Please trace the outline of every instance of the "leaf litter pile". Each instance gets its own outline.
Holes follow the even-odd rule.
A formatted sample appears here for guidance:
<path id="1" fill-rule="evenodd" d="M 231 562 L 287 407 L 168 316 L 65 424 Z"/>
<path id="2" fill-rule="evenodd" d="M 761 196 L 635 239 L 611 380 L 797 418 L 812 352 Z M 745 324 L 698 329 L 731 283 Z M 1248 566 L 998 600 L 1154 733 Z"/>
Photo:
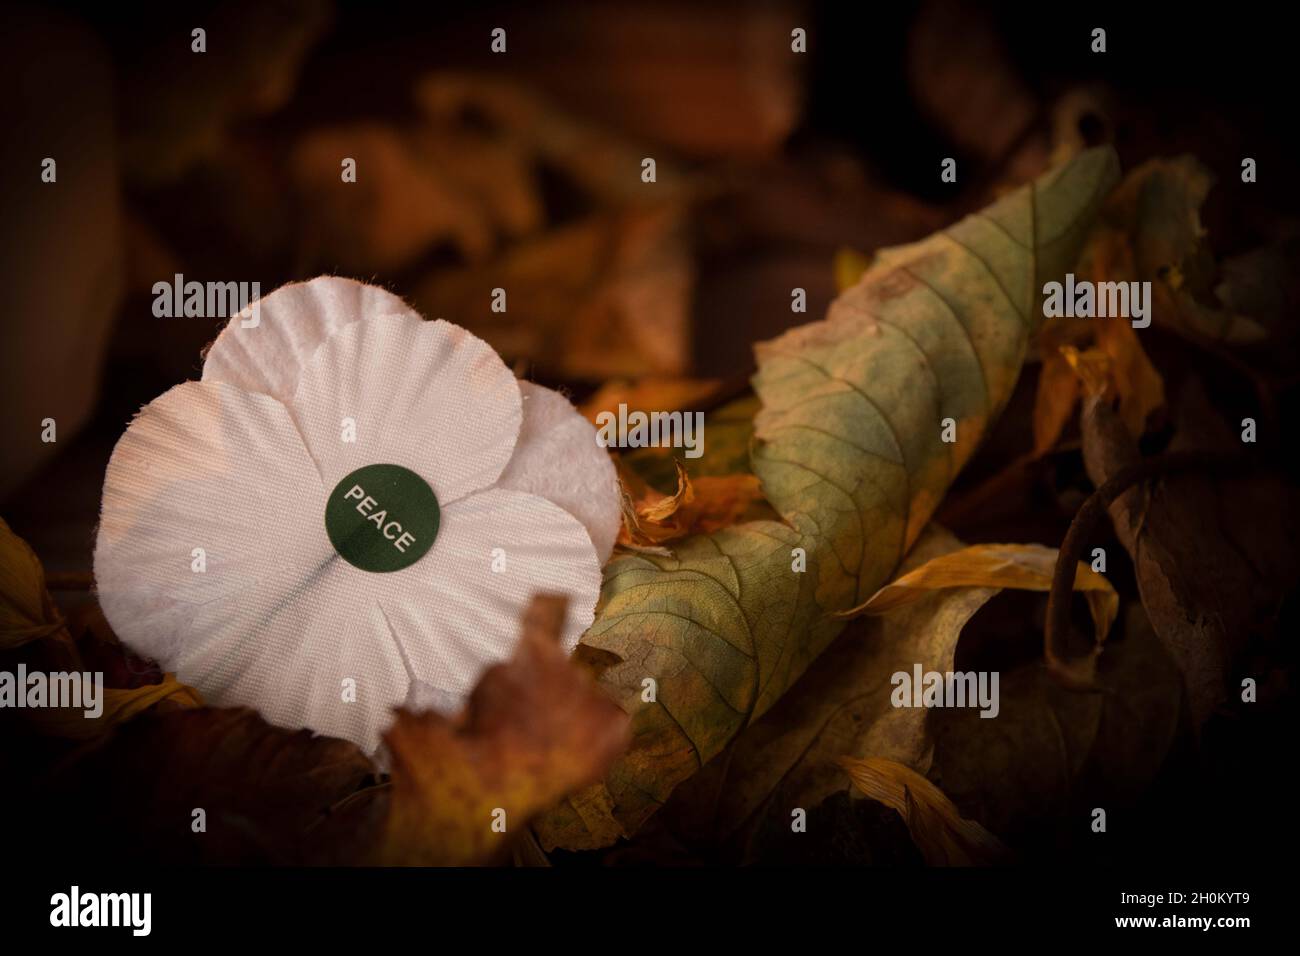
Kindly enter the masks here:
<path id="1" fill-rule="evenodd" d="M 1288 763 L 1297 553 L 1296 480 L 1280 452 L 1294 405 L 1300 229 L 1279 214 L 1220 257 L 1202 216 L 1217 195 L 1245 203 L 1228 155 L 1245 147 L 1226 133 L 1174 149 L 1139 123 L 1119 158 L 1083 122 L 1106 114 L 1089 91 L 1064 95 L 1050 109 L 1003 63 L 986 26 L 940 0 L 922 5 L 907 56 L 918 106 L 985 178 L 966 194 L 996 197 L 982 209 L 934 206 L 876 186 L 836 155 L 780 153 L 796 125 L 801 78 L 783 60 L 761 63 L 763 83 L 723 83 L 710 55 L 743 33 L 784 49 L 790 30 L 779 16 L 691 11 L 692 57 L 662 57 L 635 13 L 607 13 L 593 41 L 574 34 L 564 48 L 608 79 L 566 90 L 592 108 L 581 119 L 521 82 L 452 70 L 419 73 L 403 91 L 411 115 L 352 121 L 305 99 L 298 126 L 256 125 L 293 87 L 298 61 L 326 29 L 324 17 L 230 35 L 273 36 L 284 48 L 234 64 L 212 55 L 183 84 L 160 83 L 142 58 L 128 73 L 121 161 L 128 194 L 126 290 L 104 310 L 147 310 L 150 282 L 175 272 L 306 278 L 326 270 L 381 279 L 424 313 L 461 320 L 527 374 L 574 387 L 585 413 L 681 409 L 705 413 L 703 457 L 653 447 L 615 451 L 625 521 L 593 626 L 568 659 L 555 643 L 564 608 L 539 595 L 524 618 L 514 659 L 487 671 L 461 715 L 397 712 L 378 762 L 347 742 L 270 726 L 251 710 L 209 708 L 197 692 L 121 646 L 58 545 L 56 504 L 0 524 L 0 671 L 104 672 L 102 716 L 46 708 L 0 709 L 0 765 L 12 842 L 38 853 L 136 862 L 403 865 L 858 863 L 898 866 L 1139 861 L 1232 855 L 1295 830 L 1286 795 L 1260 787 Z M 1152 321 L 1043 317 L 1041 287 L 1070 273 L 1082 282 L 1150 282 Z M 187 376 L 212 327 L 121 322 L 116 350 L 161 377 L 151 396 Z M 998 676 L 991 707 L 899 707 L 896 676 L 956 672 Z M 365 201 L 335 187 L 342 152 L 357 157 Z M 762 156 L 742 189 L 728 167 L 675 159 Z M 637 180 L 642 140 L 663 144 L 653 190 Z M 727 363 L 692 360 L 730 349 L 753 374 L 706 380 Z M 57 461 L 55 480 L 81 470 L 97 504 L 99 477 L 75 458 Z M 647 74 L 690 95 L 637 98 Z M 509 314 L 486 310 L 484 289 L 509 288 Z M 810 316 L 789 315 L 790 287 L 808 289 Z M 108 447 L 138 402 L 118 401 Z M 766 238 L 803 252 L 750 255 Z"/>
<path id="2" fill-rule="evenodd" d="M 380 768 L 349 743 L 271 727 L 249 710 L 207 708 L 196 692 L 121 648 L 92 603 L 65 617 L 50 596 L 39 559 L 5 524 L 0 557 L 4 657 L 37 670 L 104 669 L 108 686 L 100 720 L 46 708 L 9 712 L 25 723 L 6 751 L 10 780 L 24 781 L 29 815 L 76 818 L 74 839 L 141 859 L 217 862 L 434 864 L 543 863 L 590 854 L 607 862 L 842 861 L 948 865 L 1010 861 L 1059 845 L 1085 855 L 1093 807 L 1126 825 L 1152 818 L 1152 794 L 1194 771 L 1201 735 L 1257 720 L 1279 692 L 1275 645 L 1279 608 L 1295 581 L 1294 488 L 1267 469 L 1268 442 L 1245 443 L 1196 376 L 1185 373 L 1176 392 L 1127 321 L 1039 318 L 1042 282 L 1071 270 L 1099 280 L 1153 282 L 1156 328 L 1185 365 L 1268 337 L 1267 314 L 1249 315 L 1271 257 L 1262 251 L 1208 298 L 1196 271 L 1207 267 L 1197 217 L 1207 178 L 1194 159 L 1149 162 L 1122 177 L 1111 149 L 1095 148 L 922 241 L 836 262 L 842 290 L 825 318 L 758 345 L 751 393 L 711 400 L 709 383 L 604 388 L 586 403 L 590 416 L 622 402 L 652 410 L 674 386 L 709 407 L 705 456 L 684 462 L 667 449 L 626 450 L 619 459 L 626 528 L 606 573 L 598 618 L 570 662 L 555 645 L 563 606 L 539 596 L 525 620 L 514 659 L 487 672 L 462 715 L 398 712 Z M 1070 554 L 1038 542 L 966 544 L 946 525 L 978 528 L 982 511 L 1043 507 L 1028 491 L 1055 470 L 1054 505 L 1080 508 Z M 958 669 L 999 672 L 997 713 L 894 706 L 892 675 Z M 1003 444 L 1021 449 L 975 480 L 952 485 L 978 449 Z M 1029 409 L 989 438 L 1013 400 Z M 205 832 L 190 834 L 194 808 L 205 810 Z M 1025 387 L 1024 365 L 1037 365 L 1036 387 Z M 504 810 L 505 834 L 489 824 Z"/>

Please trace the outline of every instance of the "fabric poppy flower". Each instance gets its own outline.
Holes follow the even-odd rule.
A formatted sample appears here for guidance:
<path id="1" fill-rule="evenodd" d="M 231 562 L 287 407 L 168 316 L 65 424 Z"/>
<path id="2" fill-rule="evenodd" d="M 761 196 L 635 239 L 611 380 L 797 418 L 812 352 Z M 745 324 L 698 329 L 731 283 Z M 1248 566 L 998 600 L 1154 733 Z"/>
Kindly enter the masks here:
<path id="1" fill-rule="evenodd" d="M 487 343 L 447 321 L 426 321 L 386 290 L 341 278 L 325 277 L 281 288 L 231 319 L 206 355 L 201 381 L 178 385 L 142 409 L 117 444 L 107 470 L 95 556 L 96 588 L 106 617 L 122 641 L 198 688 L 212 705 L 256 707 L 271 723 L 346 738 L 374 753 L 396 704 L 452 711 L 461 705 L 485 668 L 510 656 L 526 602 L 538 591 L 568 595 L 570 608 L 562 637 L 570 650 L 592 621 L 602 566 L 612 549 L 620 521 L 616 474 L 592 427 L 562 395 L 515 378 Z"/>

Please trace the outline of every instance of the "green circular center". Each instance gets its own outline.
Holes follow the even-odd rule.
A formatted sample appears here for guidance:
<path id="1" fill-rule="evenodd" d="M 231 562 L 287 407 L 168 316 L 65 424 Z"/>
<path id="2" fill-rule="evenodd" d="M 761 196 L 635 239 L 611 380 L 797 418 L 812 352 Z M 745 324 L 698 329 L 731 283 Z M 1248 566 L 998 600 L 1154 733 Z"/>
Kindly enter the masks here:
<path id="1" fill-rule="evenodd" d="M 391 464 L 372 464 L 355 470 L 340 481 L 328 498 L 325 516 L 327 535 L 339 555 L 357 568 L 376 573 L 392 572 L 410 566 L 426 554 L 436 538 L 440 520 L 439 504 L 433 490 L 419 475 L 404 467 Z"/>

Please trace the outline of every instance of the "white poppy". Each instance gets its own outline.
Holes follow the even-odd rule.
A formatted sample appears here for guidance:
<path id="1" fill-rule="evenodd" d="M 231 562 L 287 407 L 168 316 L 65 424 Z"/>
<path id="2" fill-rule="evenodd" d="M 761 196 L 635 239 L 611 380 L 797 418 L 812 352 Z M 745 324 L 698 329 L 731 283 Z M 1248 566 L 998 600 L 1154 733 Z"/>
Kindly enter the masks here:
<path id="1" fill-rule="evenodd" d="M 397 704 L 457 709 L 486 667 L 511 655 L 522 610 L 537 592 L 562 593 L 570 599 L 563 639 L 570 650 L 593 619 L 602 565 L 612 549 L 620 521 L 615 473 L 590 424 L 560 394 L 516 379 L 486 342 L 443 320 L 428 322 L 386 291 L 349 280 L 324 277 L 280 289 L 230 320 L 206 356 L 202 380 L 178 385 L 142 409 L 117 444 L 107 470 L 95 557 L 97 587 L 104 612 L 121 640 L 199 689 L 216 706 L 255 706 L 270 722 L 345 738 L 374 753 Z"/>

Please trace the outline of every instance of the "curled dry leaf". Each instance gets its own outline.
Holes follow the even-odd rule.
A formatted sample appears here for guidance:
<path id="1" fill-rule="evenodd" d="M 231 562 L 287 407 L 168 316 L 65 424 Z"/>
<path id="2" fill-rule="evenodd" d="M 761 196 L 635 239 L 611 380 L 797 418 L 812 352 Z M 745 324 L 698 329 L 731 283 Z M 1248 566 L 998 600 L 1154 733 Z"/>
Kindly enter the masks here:
<path id="1" fill-rule="evenodd" d="M 1032 544 L 980 544 L 937 556 L 886 585 L 861 605 L 838 614 L 845 618 L 866 614 L 881 614 L 921 599 L 928 591 L 959 587 L 996 587 L 1046 592 L 1050 590 L 1058 549 Z M 1119 598 L 1109 582 L 1083 562 L 1079 562 L 1073 588 L 1084 593 L 1094 621 L 1096 644 L 1102 644 L 1118 612 Z"/>
<path id="2" fill-rule="evenodd" d="M 859 790 L 868 797 L 890 806 L 900 814 L 928 864 L 939 866 L 964 866 L 995 863 L 1007 857 L 1007 851 L 996 837 L 978 823 L 964 818 L 949 798 L 926 778 L 900 763 L 882 758 L 841 758 L 838 762 Z"/>
<path id="3" fill-rule="evenodd" d="M 1278 290 L 1290 284 L 1281 280 L 1284 243 L 1226 263 L 1224 282 L 1217 282 L 1219 268 L 1207 246 L 1199 211 L 1214 181 L 1210 172 L 1190 155 L 1170 160 L 1153 160 L 1133 170 L 1106 202 L 1076 270 L 1080 279 L 1096 283 L 1144 281 L 1152 283 L 1152 319 L 1199 341 L 1238 344 L 1261 341 L 1266 328 L 1244 310 L 1252 306 L 1268 319 L 1277 315 Z M 1054 447 L 1074 414 L 1082 393 L 1078 378 L 1069 373 L 1071 347 L 1081 354 L 1095 350 L 1108 360 L 1106 379 L 1118 402 L 1119 415 L 1131 438 L 1140 439 L 1152 414 L 1165 405 L 1164 382 L 1142 348 L 1131 322 L 1120 319 L 1088 320 L 1061 318 L 1047 321 L 1038 341 L 1043 360 L 1035 411 L 1035 454 L 1042 455 Z M 1269 275 L 1271 294 L 1253 295 L 1241 291 L 1260 287 L 1252 273 Z M 1101 387 L 1094 381 L 1090 390 L 1097 394 Z"/>
<path id="4" fill-rule="evenodd" d="M 1000 586 L 954 586 L 909 590 L 906 599 L 855 619 L 771 710 L 743 731 L 724 754 L 676 790 L 658 821 L 680 841 L 740 862 L 765 859 L 781 852 L 789 838 L 789 807 L 804 807 L 811 815 L 832 796 L 844 792 L 850 784 L 838 762 L 841 757 L 888 759 L 921 774 L 929 773 L 934 743 L 934 718 L 925 708 L 894 707 L 895 673 L 953 671 L 957 644 L 977 613 L 1000 591 Z M 962 542 L 932 523 L 905 560 L 901 581 L 947 556 L 964 554 Z M 1009 719 L 1030 721 L 1025 706 L 1008 716 L 1006 690 L 1003 686 L 998 720 L 980 719 L 977 708 L 964 731 L 984 742 L 1002 742 L 998 727 Z M 1043 763 L 1041 754 L 1024 754 L 1024 766 L 1013 764 L 1019 758 L 1012 740 L 1000 772 L 1032 776 Z M 1044 692 L 1065 702 L 1059 720 L 1072 721 L 1076 715 L 1069 698 L 1095 697 L 1064 692 L 1051 685 Z M 1177 707 L 1177 690 L 1157 680 L 1152 705 Z M 1031 562 L 1038 571 L 1017 571 L 1012 577 L 1022 579 L 1027 572 L 1051 580 L 1052 560 Z M 1085 710 L 1077 734 L 1090 737 L 1096 734 L 1094 710 Z M 1031 668 L 1036 676 L 1044 670 L 1037 664 Z"/>
<path id="5" fill-rule="evenodd" d="M 795 329 L 757 348 L 755 387 L 763 406 L 755 418 L 753 465 L 767 499 L 784 521 L 754 521 L 680 540 L 670 556 L 626 555 L 607 564 L 600 614 L 582 642 L 606 662 L 599 679 L 632 716 L 634 745 L 604 781 L 548 814 L 541 824 L 544 845 L 604 846 L 610 834 L 635 832 L 680 783 L 721 752 L 742 729 L 767 711 L 838 633 L 843 624 L 828 614 L 859 604 L 891 577 L 1011 393 L 1042 307 L 1039 292 L 1046 277 L 1062 274 L 1074 263 L 1096 208 L 1117 177 L 1117 159 L 1111 150 L 1093 150 L 925 241 L 882 251 L 860 282 L 833 302 L 827 319 Z M 956 442 L 944 441 L 944 419 L 952 419 Z M 647 675 L 657 682 L 653 700 L 642 694 Z"/>
<path id="6" fill-rule="evenodd" d="M 704 533 L 731 526 L 747 518 L 766 517 L 769 513 L 758 480 L 754 475 L 704 476 L 692 482 L 683 464 L 676 460 L 678 485 L 673 495 L 664 495 L 657 492 L 620 461 L 619 474 L 622 485 L 624 525 L 619 538 L 620 544 L 630 547 L 657 546 L 693 533 Z"/>

